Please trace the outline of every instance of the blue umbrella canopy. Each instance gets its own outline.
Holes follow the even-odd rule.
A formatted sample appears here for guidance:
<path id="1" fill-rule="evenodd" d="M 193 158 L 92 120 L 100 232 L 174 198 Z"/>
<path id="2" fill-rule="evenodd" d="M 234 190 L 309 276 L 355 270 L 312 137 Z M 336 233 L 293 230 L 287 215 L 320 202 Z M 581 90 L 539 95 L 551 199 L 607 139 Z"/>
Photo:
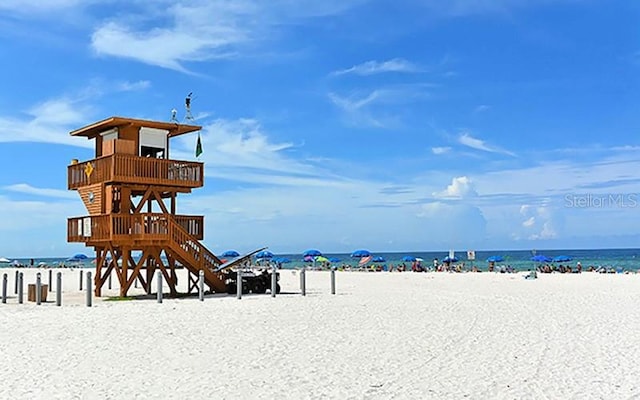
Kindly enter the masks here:
<path id="1" fill-rule="evenodd" d="M 407 255 L 402 258 L 402 261 L 409 262 L 413 262 L 417 260 L 416 257 L 408 255 Z"/>
<path id="2" fill-rule="evenodd" d="M 313 257 L 322 256 L 322 254 L 319 250 L 315 249 L 308 249 L 303 252 L 303 257 L 309 257 L 307 256 Z"/>
<path id="3" fill-rule="evenodd" d="M 456 262 L 459 260 L 455 257 L 451 258 L 452 257 L 446 256 L 442 261 L 446 263 Z"/>
<path id="4" fill-rule="evenodd" d="M 72 259 L 83 260 L 84 260 L 88 258 L 87 255 L 80 253 L 73 255 Z"/>
<path id="5" fill-rule="evenodd" d="M 531 260 L 535 262 L 551 262 L 552 260 L 552 259 L 544 255 L 540 254 L 532 257 Z"/>
<path id="6" fill-rule="evenodd" d="M 368 250 L 362 249 L 358 249 L 360 250 L 355 250 L 351 255 L 351 257 L 358 258 L 368 257 L 372 255 L 371 254 Z"/>
<path id="7" fill-rule="evenodd" d="M 560 255 L 555 257 L 551 260 L 554 262 L 565 262 L 572 261 L 572 258 L 568 256 L 564 255 Z"/>
<path id="8" fill-rule="evenodd" d="M 377 263 L 380 262 L 384 262 L 386 261 L 384 257 L 380 256 L 377 256 L 373 258 L 372 261 Z"/>
<path id="9" fill-rule="evenodd" d="M 221 257 L 226 258 L 235 257 L 239 257 L 240 255 L 237 251 L 233 250 L 227 250 L 221 254 Z"/>
<path id="10" fill-rule="evenodd" d="M 269 259 L 274 257 L 274 254 L 271 252 L 267 250 L 262 250 L 255 255 L 256 259 Z"/>
<path id="11" fill-rule="evenodd" d="M 501 256 L 497 255 L 493 256 L 491 256 L 486 259 L 487 262 L 503 262 L 504 260 L 505 259 Z"/>

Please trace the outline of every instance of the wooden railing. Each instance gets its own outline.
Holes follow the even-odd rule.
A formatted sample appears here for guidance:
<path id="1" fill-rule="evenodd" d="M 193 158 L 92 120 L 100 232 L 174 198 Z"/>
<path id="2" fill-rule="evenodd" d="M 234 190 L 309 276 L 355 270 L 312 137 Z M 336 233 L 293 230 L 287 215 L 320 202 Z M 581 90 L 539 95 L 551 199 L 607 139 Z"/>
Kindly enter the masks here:
<path id="1" fill-rule="evenodd" d="M 169 227 L 171 221 L 182 228 L 186 234 L 196 240 L 202 240 L 204 236 L 203 229 L 203 216 L 174 215 L 158 213 L 143 213 L 139 214 L 116 214 L 68 218 L 68 242 L 122 241 L 135 240 L 170 240 Z"/>
<path id="2" fill-rule="evenodd" d="M 203 186 L 204 177 L 203 170 L 203 163 L 143 157 L 125 154 L 114 154 L 81 163 L 68 165 L 68 189 L 76 189 L 80 187 L 97 183 L 129 183 L 173 186 L 194 188 Z"/>

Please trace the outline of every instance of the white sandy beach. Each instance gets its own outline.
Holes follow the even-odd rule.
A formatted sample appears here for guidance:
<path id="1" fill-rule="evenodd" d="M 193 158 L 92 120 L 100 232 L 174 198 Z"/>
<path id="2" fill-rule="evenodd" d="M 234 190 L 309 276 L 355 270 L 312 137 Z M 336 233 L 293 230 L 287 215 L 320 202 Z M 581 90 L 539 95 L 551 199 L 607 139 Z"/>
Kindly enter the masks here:
<path id="1" fill-rule="evenodd" d="M 282 271 L 282 294 L 275 299 L 267 295 L 245 295 L 241 301 L 232 296 L 209 296 L 201 303 L 196 297 L 176 299 L 107 302 L 95 298 L 93 308 L 84 307 L 84 294 L 78 291 L 78 270 L 65 270 L 63 307 L 55 307 L 55 293 L 50 293 L 47 303 L 40 306 L 26 302 L 20 306 L 13 292 L 14 269 L 1 269 L 9 275 L 9 303 L 0 305 L 0 398 L 7 399 L 461 399 L 626 399 L 640 397 L 637 362 L 640 358 L 640 275 L 578 274 L 540 274 L 537 280 L 524 280 L 521 274 L 376 273 L 337 272 L 337 295 L 330 295 L 329 272 L 307 272 L 307 297 L 299 295 L 299 276 L 289 271 Z M 34 283 L 35 271 L 43 272 L 43 284 L 48 281 L 46 270 L 20 269 L 26 274 L 25 283 Z"/>

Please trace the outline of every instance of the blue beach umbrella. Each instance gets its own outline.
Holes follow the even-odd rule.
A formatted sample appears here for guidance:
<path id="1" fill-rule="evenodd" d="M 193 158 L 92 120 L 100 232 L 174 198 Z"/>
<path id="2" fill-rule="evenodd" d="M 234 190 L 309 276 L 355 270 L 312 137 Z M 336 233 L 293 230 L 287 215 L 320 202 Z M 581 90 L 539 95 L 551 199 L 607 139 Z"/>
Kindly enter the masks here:
<path id="1" fill-rule="evenodd" d="M 415 262 L 417 260 L 416 257 L 408 255 L 402 258 L 402 261 L 409 262 Z"/>
<path id="2" fill-rule="evenodd" d="M 531 258 L 531 261 L 538 262 L 551 262 L 552 260 L 552 259 L 544 255 L 540 254 L 541 255 L 536 255 Z"/>
<path id="3" fill-rule="evenodd" d="M 567 262 L 572 261 L 572 258 L 568 256 L 562 255 L 560 255 L 555 257 L 551 260 L 554 262 Z"/>
<path id="4" fill-rule="evenodd" d="M 372 262 L 377 263 L 384 262 L 386 261 L 384 257 L 380 256 L 377 256 L 372 259 Z"/>
<path id="5" fill-rule="evenodd" d="M 87 255 L 80 253 L 73 255 L 73 257 L 71 258 L 78 260 L 86 260 L 88 258 Z"/>
<path id="6" fill-rule="evenodd" d="M 442 261 L 446 263 L 457 262 L 458 262 L 458 259 L 455 257 L 452 258 L 447 255 Z"/>
<path id="7" fill-rule="evenodd" d="M 274 254 L 271 252 L 267 250 L 264 250 L 259 252 L 255 255 L 256 260 L 257 259 L 270 259 L 274 257 Z"/>
<path id="8" fill-rule="evenodd" d="M 371 255 L 371 254 L 368 250 L 362 249 L 358 249 L 360 250 L 355 250 L 351 255 L 351 257 L 357 258 L 370 257 Z"/>
<path id="9" fill-rule="evenodd" d="M 274 257 L 276 258 L 272 258 L 271 262 L 272 261 L 276 263 L 289 263 L 292 261 L 288 258 L 284 257 Z"/>
<path id="10" fill-rule="evenodd" d="M 494 262 L 492 263 L 499 262 L 503 262 L 504 260 L 505 259 L 501 256 L 497 255 L 493 256 L 491 256 L 486 259 L 487 262 Z"/>
<path id="11" fill-rule="evenodd" d="M 228 258 L 239 257 L 240 255 L 237 251 L 233 250 L 228 250 L 224 252 L 221 255 L 222 258 Z"/>
<path id="12" fill-rule="evenodd" d="M 305 251 L 302 253 L 303 257 L 313 257 L 322 256 L 322 254 L 319 250 L 315 249 L 309 249 Z"/>

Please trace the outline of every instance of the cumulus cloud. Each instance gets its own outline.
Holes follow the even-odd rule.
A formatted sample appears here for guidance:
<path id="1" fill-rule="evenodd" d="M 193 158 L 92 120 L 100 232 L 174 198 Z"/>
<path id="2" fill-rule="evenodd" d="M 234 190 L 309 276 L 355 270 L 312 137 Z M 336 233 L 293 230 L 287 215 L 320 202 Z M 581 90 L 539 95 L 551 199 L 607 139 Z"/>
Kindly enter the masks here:
<path id="1" fill-rule="evenodd" d="M 523 229 L 522 234 L 516 234 L 515 237 L 523 237 L 529 240 L 539 240 L 554 239 L 558 237 L 556 222 L 554 220 L 554 211 L 551 206 L 545 205 L 538 206 L 528 205 L 522 205 L 520 208 L 520 214 L 524 220 L 521 225 Z"/>
<path id="2" fill-rule="evenodd" d="M 434 192 L 432 196 L 439 198 L 457 198 L 459 199 L 464 198 L 473 197 L 477 196 L 477 193 L 471 180 L 471 179 L 465 176 L 459 177 L 454 177 L 451 184 L 447 186 L 445 190 L 438 192 Z"/>
<path id="3" fill-rule="evenodd" d="M 351 67 L 333 72 L 332 75 L 343 75 L 347 74 L 366 75 L 371 75 L 389 72 L 393 72 L 410 73 L 419 72 L 420 68 L 416 65 L 402 58 L 396 58 L 380 62 L 375 60 L 371 60 Z"/>

